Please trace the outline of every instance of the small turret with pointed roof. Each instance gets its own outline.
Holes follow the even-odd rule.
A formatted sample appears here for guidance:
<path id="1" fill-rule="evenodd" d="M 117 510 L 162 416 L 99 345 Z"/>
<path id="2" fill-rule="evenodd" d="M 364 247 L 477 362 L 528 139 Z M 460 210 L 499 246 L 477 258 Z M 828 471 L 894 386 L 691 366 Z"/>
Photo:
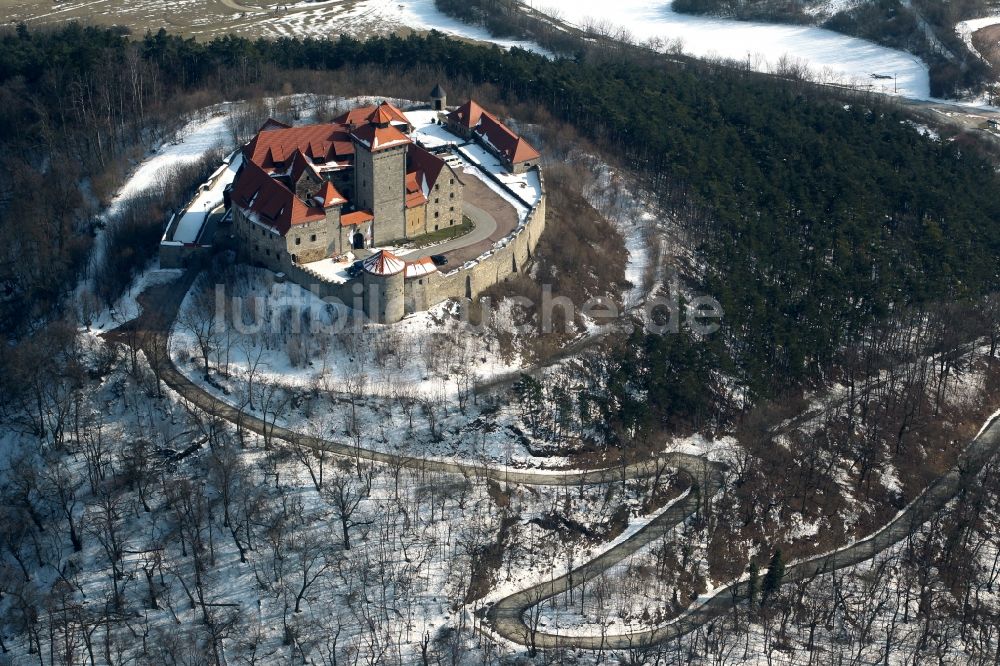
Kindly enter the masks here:
<path id="1" fill-rule="evenodd" d="M 368 122 L 382 128 L 388 127 L 395 117 L 388 108 L 385 102 L 382 102 L 372 113 L 368 118 Z"/>
<path id="2" fill-rule="evenodd" d="M 438 82 L 430 93 L 431 108 L 436 111 L 444 111 L 447 106 L 447 94 L 440 84 Z"/>

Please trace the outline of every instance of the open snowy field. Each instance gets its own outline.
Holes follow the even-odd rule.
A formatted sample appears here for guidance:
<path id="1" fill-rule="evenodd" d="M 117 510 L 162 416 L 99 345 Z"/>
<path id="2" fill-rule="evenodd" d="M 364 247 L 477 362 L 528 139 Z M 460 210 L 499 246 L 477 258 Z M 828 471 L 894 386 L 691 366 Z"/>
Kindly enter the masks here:
<path id="1" fill-rule="evenodd" d="M 35 25 L 67 23 L 74 20 L 109 25 L 127 25 L 136 36 L 162 27 L 170 31 L 203 38 L 230 33 L 266 37 L 289 36 L 323 38 L 346 34 L 362 37 L 408 30 L 426 31 L 433 30 L 470 39 L 495 42 L 504 46 L 518 46 L 540 50 L 537 46 L 514 40 L 492 40 L 485 30 L 466 25 L 443 14 L 435 8 L 433 0 L 328 0 L 324 2 L 298 2 L 276 3 L 250 0 L 137 0 L 126 2 L 119 0 L 70 0 L 54 3 L 44 0 L 0 0 L 0 15 L 8 22 L 25 21 Z"/>
<path id="2" fill-rule="evenodd" d="M 877 91 L 894 93 L 894 76 L 896 92 L 908 97 L 925 99 L 930 97 L 927 66 L 913 55 L 815 27 L 771 24 L 678 14 L 672 8 L 672 1 L 623 0 L 612 4 L 590 0 L 548 0 L 534 6 L 579 26 L 623 27 L 638 41 L 657 39 L 667 42 L 679 40 L 684 53 L 698 57 L 731 59 L 750 63 L 755 70 L 773 70 L 783 58 L 804 65 L 825 82 L 843 84 L 871 83 Z M 872 78 L 873 73 L 891 78 L 877 80 Z"/>

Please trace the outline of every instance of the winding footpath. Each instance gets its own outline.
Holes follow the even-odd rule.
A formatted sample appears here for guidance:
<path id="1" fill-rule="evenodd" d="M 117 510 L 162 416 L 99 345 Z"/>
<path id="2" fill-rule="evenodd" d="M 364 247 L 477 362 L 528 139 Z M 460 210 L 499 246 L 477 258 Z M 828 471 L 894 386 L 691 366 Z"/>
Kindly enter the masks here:
<path id="1" fill-rule="evenodd" d="M 656 475 L 665 465 L 677 469 L 692 484 L 688 490 L 627 539 L 564 575 L 509 595 L 490 606 L 484 614 L 483 628 L 503 638 L 533 648 L 628 649 L 650 646 L 688 634 L 728 613 L 749 595 L 747 581 L 736 581 L 699 600 L 673 620 L 655 629 L 610 635 L 566 636 L 540 631 L 525 619 L 531 608 L 552 597 L 599 576 L 646 545 L 658 539 L 699 510 L 703 497 L 712 497 L 722 488 L 722 468 L 716 463 L 688 454 L 670 453 L 622 467 L 574 471 L 531 471 L 402 456 L 322 439 L 269 423 L 232 406 L 185 377 L 167 356 L 158 373 L 164 383 L 202 411 L 256 433 L 336 455 L 432 472 L 451 473 L 509 483 L 540 486 L 565 486 L 617 482 Z M 835 551 L 786 565 L 783 582 L 794 582 L 859 564 L 904 540 L 968 485 L 1000 447 L 1000 411 L 990 419 L 949 472 L 939 478 L 883 528 L 867 538 Z M 139 297 L 143 315 L 104 335 L 110 340 L 134 345 L 148 355 L 167 348 L 170 329 L 182 301 L 197 273 L 193 268 L 176 282 L 152 287 Z"/>

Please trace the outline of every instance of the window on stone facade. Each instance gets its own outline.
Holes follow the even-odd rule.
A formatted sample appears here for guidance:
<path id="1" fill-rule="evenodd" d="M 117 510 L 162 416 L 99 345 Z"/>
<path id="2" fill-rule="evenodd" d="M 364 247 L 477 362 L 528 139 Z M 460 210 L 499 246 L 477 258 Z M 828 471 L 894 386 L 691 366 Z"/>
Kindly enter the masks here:
<path id="1" fill-rule="evenodd" d="M 299 237 L 295 237 L 295 245 L 300 245 L 301 243 L 301 238 Z"/>
<path id="2" fill-rule="evenodd" d="M 310 242 L 315 242 L 317 238 L 316 234 L 312 234 L 310 237 Z"/>
<path id="3" fill-rule="evenodd" d="M 434 188 L 435 190 L 436 191 L 440 189 L 440 184 L 435 184 Z"/>
<path id="4" fill-rule="evenodd" d="M 454 199 L 455 195 L 454 193 L 450 193 L 449 197 L 450 199 Z"/>
<path id="5" fill-rule="evenodd" d="M 451 178 L 449 182 L 449 183 L 453 185 L 455 182 L 454 178 Z"/>
<path id="6" fill-rule="evenodd" d="M 437 204 L 439 203 L 439 198 L 435 198 L 434 203 Z"/>
<path id="7" fill-rule="evenodd" d="M 434 215 L 435 218 L 438 218 L 439 216 L 439 212 L 435 212 Z"/>
<path id="8" fill-rule="evenodd" d="M 454 212 L 454 206 L 451 206 L 449 209 L 450 212 Z"/>

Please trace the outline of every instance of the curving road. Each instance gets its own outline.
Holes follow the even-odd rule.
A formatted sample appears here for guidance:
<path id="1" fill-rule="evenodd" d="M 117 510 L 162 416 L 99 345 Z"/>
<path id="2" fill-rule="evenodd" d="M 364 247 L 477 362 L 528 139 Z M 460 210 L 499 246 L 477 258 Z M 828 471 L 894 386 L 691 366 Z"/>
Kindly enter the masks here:
<path id="1" fill-rule="evenodd" d="M 731 611 L 733 606 L 749 598 L 747 581 L 739 581 L 715 590 L 670 622 L 655 629 L 607 636 L 565 636 L 542 632 L 532 633 L 524 617 L 530 608 L 544 600 L 594 577 L 664 533 L 698 508 L 697 497 L 688 496 L 671 507 L 671 524 L 664 514 L 662 525 L 655 520 L 628 541 L 555 581 L 543 583 L 504 598 L 486 612 L 486 624 L 500 636 L 521 644 L 542 648 L 625 649 L 650 646 L 688 634 Z M 795 582 L 862 563 L 905 539 L 956 496 L 1000 448 L 1000 414 L 994 416 L 961 455 L 957 464 L 946 474 L 936 480 L 892 521 L 868 538 L 830 553 L 798 561 L 786 566 L 783 582 Z M 717 480 L 713 475 L 709 491 L 715 490 Z"/>
<path id="2" fill-rule="evenodd" d="M 529 485 L 558 486 L 613 482 L 651 476 L 666 464 L 676 468 L 690 480 L 691 488 L 650 522 L 627 539 L 565 575 L 512 594 L 493 604 L 485 613 L 483 627 L 508 640 L 534 648 L 626 649 L 653 645 L 685 635 L 729 612 L 734 605 L 746 599 L 748 591 L 745 580 L 715 590 L 670 622 L 655 629 L 603 636 L 565 636 L 532 630 L 524 615 L 537 604 L 599 575 L 652 541 L 661 537 L 699 509 L 701 497 L 712 497 L 722 485 L 722 470 L 718 464 L 687 454 L 671 453 L 628 466 L 584 471 L 531 471 L 408 457 L 360 448 L 299 433 L 249 415 L 207 392 L 184 376 L 167 357 L 159 374 L 167 385 L 206 413 L 225 419 L 251 431 L 340 456 L 414 468 Z M 861 563 L 901 541 L 957 495 L 1000 448 L 1000 413 L 996 414 L 967 447 L 952 470 L 936 480 L 892 521 L 868 538 L 833 552 L 792 563 L 785 567 L 784 582 L 794 582 Z M 174 283 L 152 287 L 140 296 L 143 315 L 106 335 L 108 339 L 136 346 L 147 355 L 166 348 L 170 327 L 197 271 L 191 270 Z"/>
<path id="3" fill-rule="evenodd" d="M 473 221 L 474 227 L 470 232 L 453 239 L 419 249 L 411 255 L 406 255 L 407 259 L 424 257 L 432 255 L 443 254 L 472 245 L 488 239 L 497 230 L 498 224 L 494 216 L 480 208 L 468 202 L 463 202 L 463 213 Z"/>

